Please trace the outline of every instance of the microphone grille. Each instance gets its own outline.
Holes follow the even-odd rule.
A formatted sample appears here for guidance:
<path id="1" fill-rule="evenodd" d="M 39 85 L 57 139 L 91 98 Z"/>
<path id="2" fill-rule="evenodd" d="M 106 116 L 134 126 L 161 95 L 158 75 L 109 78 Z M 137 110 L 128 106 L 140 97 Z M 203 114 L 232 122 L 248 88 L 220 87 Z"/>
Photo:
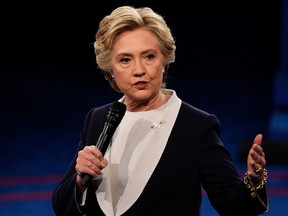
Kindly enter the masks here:
<path id="1" fill-rule="evenodd" d="M 118 101 L 117 101 L 113 103 L 109 109 L 109 111 L 107 117 L 109 122 L 113 124 L 113 125 L 117 127 L 117 126 L 121 121 L 125 113 L 126 109 L 126 105 Z M 115 123 L 112 123 L 113 122 Z"/>
<path id="2" fill-rule="evenodd" d="M 122 113 L 124 114 L 126 110 L 126 105 L 125 104 L 118 101 L 117 101 L 113 103 L 111 107 L 111 109 L 117 110 L 117 112 Z"/>

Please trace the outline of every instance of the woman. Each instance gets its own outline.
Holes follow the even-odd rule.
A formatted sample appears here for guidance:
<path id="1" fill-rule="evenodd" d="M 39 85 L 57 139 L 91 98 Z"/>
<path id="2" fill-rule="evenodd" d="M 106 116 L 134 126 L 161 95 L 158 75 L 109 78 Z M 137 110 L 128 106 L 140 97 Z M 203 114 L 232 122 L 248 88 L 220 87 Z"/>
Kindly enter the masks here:
<path id="1" fill-rule="evenodd" d="M 125 115 L 114 133 L 107 151 L 102 153 L 95 145 L 104 127 L 108 110 L 112 103 L 93 109 L 88 113 L 81 135 L 79 146 L 74 158 L 64 177 L 53 193 L 53 207 L 56 215 L 141 215 L 200 215 L 202 187 L 206 192 L 212 205 L 220 215 L 257 215 L 268 211 L 268 197 L 266 189 L 267 173 L 265 155 L 261 146 L 262 135 L 258 134 L 255 138 L 247 157 L 247 170 L 243 181 L 232 163 L 231 156 L 220 140 L 220 124 L 217 117 L 186 103 L 179 98 L 174 90 L 166 88 L 165 80 L 169 64 L 175 61 L 175 41 L 162 16 L 156 13 L 150 8 L 134 8 L 130 6 L 123 6 L 115 9 L 110 15 L 103 18 L 96 33 L 95 50 L 97 63 L 105 77 L 116 91 L 123 93 L 123 97 L 118 100 L 126 106 Z M 86 186 L 82 179 L 87 174 L 93 177 L 92 183 Z"/>

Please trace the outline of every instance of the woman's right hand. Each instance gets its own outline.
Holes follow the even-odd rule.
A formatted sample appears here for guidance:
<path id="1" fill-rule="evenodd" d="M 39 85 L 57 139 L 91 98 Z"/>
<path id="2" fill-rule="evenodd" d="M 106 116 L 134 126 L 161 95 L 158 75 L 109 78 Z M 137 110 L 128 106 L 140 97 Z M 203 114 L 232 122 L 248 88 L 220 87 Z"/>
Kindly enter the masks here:
<path id="1" fill-rule="evenodd" d="M 77 178 L 76 183 L 81 191 L 84 191 L 85 189 L 81 183 L 81 175 L 86 174 L 88 174 L 94 177 L 101 175 L 101 170 L 107 166 L 108 162 L 103 156 L 101 152 L 96 146 L 92 145 L 90 146 L 85 146 L 84 149 L 78 152 L 78 156 L 76 160 L 76 163 L 75 167 L 77 174 Z"/>

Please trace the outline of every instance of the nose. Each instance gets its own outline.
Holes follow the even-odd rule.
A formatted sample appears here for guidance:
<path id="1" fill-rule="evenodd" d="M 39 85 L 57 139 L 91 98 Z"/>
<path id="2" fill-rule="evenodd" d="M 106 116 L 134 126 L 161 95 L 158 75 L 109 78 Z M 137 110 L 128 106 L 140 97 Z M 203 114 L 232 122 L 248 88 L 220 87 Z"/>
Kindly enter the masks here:
<path id="1" fill-rule="evenodd" d="M 132 70 L 133 75 L 138 77 L 142 76 L 146 73 L 144 65 L 140 60 L 135 60 L 134 68 Z"/>

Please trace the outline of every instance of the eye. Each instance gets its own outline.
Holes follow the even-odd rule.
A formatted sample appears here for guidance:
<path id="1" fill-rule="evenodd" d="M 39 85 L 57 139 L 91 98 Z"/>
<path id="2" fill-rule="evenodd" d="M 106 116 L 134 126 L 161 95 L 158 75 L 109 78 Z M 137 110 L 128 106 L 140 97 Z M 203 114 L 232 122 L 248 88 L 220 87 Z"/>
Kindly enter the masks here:
<path id="1" fill-rule="evenodd" d="M 119 61 L 124 64 L 130 63 L 128 62 L 132 60 L 131 59 L 126 57 L 124 57 L 119 60 Z"/>
<path id="2" fill-rule="evenodd" d="M 155 57 L 155 55 L 153 54 L 148 54 L 147 56 L 146 54 L 146 59 L 149 60 L 153 60 Z"/>

